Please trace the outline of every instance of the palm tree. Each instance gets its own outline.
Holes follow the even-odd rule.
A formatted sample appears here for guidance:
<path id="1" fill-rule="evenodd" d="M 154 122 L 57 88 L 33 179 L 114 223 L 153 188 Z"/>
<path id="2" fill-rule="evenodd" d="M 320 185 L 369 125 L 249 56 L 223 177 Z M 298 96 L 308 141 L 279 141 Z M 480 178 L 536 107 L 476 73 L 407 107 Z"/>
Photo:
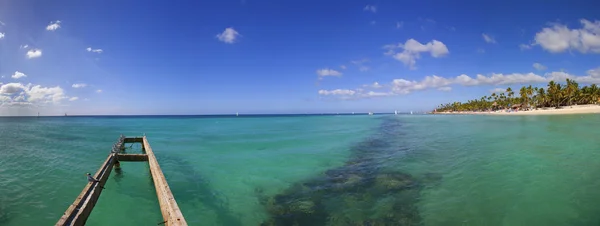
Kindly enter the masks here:
<path id="1" fill-rule="evenodd" d="M 528 102 L 529 98 L 527 94 L 527 88 L 524 86 L 520 89 L 519 94 L 520 94 L 523 105 L 523 107 L 527 107 L 528 106 Z"/>
<path id="2" fill-rule="evenodd" d="M 547 107 L 551 106 L 558 107 L 562 105 L 583 104 L 597 104 L 600 100 L 600 86 L 593 84 L 580 88 L 578 83 L 571 79 L 567 79 L 564 86 L 554 81 L 550 81 L 547 85 L 547 89 L 529 86 L 524 86 L 519 89 L 520 98 L 514 98 L 514 91 L 509 87 L 506 91 L 507 97 L 504 92 L 499 94 L 493 93 L 489 96 L 484 96 L 478 99 L 470 100 L 463 103 L 459 102 L 455 102 L 447 104 L 441 104 L 436 110 L 441 112 L 444 111 L 480 111 L 490 109 L 491 106 L 504 107 L 510 103 L 522 103 L 527 107 Z"/>
<path id="3" fill-rule="evenodd" d="M 537 92 L 536 98 L 539 105 L 541 105 L 543 107 L 547 106 L 546 105 L 547 99 L 545 91 L 543 88 L 539 88 Z"/>

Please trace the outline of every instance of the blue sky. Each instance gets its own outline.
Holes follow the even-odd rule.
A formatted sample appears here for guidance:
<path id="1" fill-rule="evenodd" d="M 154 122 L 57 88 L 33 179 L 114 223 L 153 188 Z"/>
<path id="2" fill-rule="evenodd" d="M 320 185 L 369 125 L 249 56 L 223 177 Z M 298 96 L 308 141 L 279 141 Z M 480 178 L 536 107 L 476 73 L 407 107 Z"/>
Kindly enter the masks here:
<path id="1" fill-rule="evenodd" d="M 507 1 L 495 2 L 473 1 L 311 1 L 230 0 L 214 1 L 95 1 L 58 0 L 54 2 L 26 0 L 4 0 L 0 4 L 0 115 L 65 114 L 172 114 L 345 112 L 430 110 L 441 103 L 465 100 L 491 94 L 491 90 L 526 84 L 543 84 L 549 80 L 575 79 L 584 84 L 600 82 L 600 24 L 596 1 Z"/>

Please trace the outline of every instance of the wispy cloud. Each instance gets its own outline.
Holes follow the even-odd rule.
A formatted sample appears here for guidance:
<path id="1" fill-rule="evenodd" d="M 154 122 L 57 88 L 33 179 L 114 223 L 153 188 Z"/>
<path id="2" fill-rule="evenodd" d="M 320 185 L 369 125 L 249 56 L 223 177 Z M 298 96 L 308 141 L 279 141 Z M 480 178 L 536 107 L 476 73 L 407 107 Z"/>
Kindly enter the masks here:
<path id="1" fill-rule="evenodd" d="M 70 100 L 68 101 L 75 101 L 79 99 L 78 97 L 72 97 L 68 99 Z"/>
<path id="2" fill-rule="evenodd" d="M 77 84 L 73 84 L 72 87 L 73 88 L 83 88 L 87 86 L 87 84 L 83 83 L 75 83 Z"/>
<path id="3" fill-rule="evenodd" d="M 452 90 L 452 87 L 445 86 L 447 87 L 442 87 L 438 88 L 439 91 L 443 91 L 448 92 Z"/>
<path id="4" fill-rule="evenodd" d="M 41 57 L 42 55 L 42 50 L 38 49 L 33 49 L 29 50 L 26 54 L 27 58 L 31 59 Z"/>
<path id="5" fill-rule="evenodd" d="M 85 51 L 96 53 L 101 53 L 104 51 L 101 49 L 94 49 L 90 47 L 89 47 L 85 49 L 87 50 Z"/>
<path id="6" fill-rule="evenodd" d="M 363 85 L 363 87 L 377 89 L 382 88 L 383 86 L 377 82 L 375 82 L 372 84 Z"/>
<path id="7" fill-rule="evenodd" d="M 377 11 L 377 7 L 374 5 L 369 5 L 365 6 L 363 10 L 365 11 L 369 11 L 373 13 L 376 13 Z"/>
<path id="8" fill-rule="evenodd" d="M 26 43 L 25 45 L 21 45 L 20 48 L 23 49 L 27 49 L 29 47 Z"/>
<path id="9" fill-rule="evenodd" d="M 477 53 L 485 53 L 485 50 L 482 48 L 478 48 L 477 51 Z"/>
<path id="10" fill-rule="evenodd" d="M 494 39 L 495 38 L 489 35 L 484 33 L 483 35 L 482 33 L 482 36 L 485 42 L 490 43 L 496 43 L 496 40 Z"/>
<path id="11" fill-rule="evenodd" d="M 18 79 L 20 78 L 27 77 L 27 75 L 21 72 L 17 71 L 11 76 L 13 79 Z"/>
<path id="12" fill-rule="evenodd" d="M 237 31 L 230 27 L 231 28 L 227 28 L 221 33 L 216 36 L 219 40 L 225 43 L 231 44 L 235 43 L 238 38 L 240 35 Z"/>
<path id="13" fill-rule="evenodd" d="M 98 89 L 97 91 L 96 89 L 96 93 L 102 93 L 104 91 L 102 89 Z"/>
<path id="14" fill-rule="evenodd" d="M 521 50 L 527 50 L 532 48 L 532 46 L 527 44 L 520 44 L 519 47 Z"/>
<path id="15" fill-rule="evenodd" d="M 547 69 L 547 67 L 539 63 L 534 63 L 532 66 L 537 70 L 542 71 Z"/>
<path id="16" fill-rule="evenodd" d="M 344 70 L 348 68 L 344 65 L 340 65 L 340 67 L 343 71 Z"/>
<path id="17" fill-rule="evenodd" d="M 497 93 L 495 94 L 505 93 L 506 89 L 507 88 L 495 88 L 488 91 L 491 93 Z"/>
<path id="18" fill-rule="evenodd" d="M 5 37 L 5 33 L 1 33 L 0 31 L 0 39 L 3 39 Z"/>
<path id="19" fill-rule="evenodd" d="M 343 75 L 341 72 L 332 69 L 326 68 L 324 69 L 320 69 L 316 71 L 316 75 L 317 74 L 319 79 L 323 79 L 321 78 L 329 76 L 339 77 Z"/>
<path id="20" fill-rule="evenodd" d="M 403 28 L 404 24 L 404 22 L 402 21 L 398 21 L 400 22 L 396 22 L 396 28 L 399 29 Z"/>
<path id="21" fill-rule="evenodd" d="M 60 28 L 61 21 L 57 20 L 57 21 L 50 22 L 50 23 L 46 28 L 46 30 L 50 31 L 54 31 Z"/>

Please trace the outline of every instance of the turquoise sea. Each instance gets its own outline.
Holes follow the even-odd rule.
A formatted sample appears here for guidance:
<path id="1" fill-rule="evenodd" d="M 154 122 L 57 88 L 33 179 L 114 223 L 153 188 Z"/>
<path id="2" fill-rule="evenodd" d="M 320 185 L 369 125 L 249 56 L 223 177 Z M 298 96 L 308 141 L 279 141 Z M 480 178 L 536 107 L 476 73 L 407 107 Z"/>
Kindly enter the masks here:
<path id="1" fill-rule="evenodd" d="M 94 173 L 105 159 L 119 135 L 136 136 L 146 134 L 181 209 L 189 225 L 290 225 L 293 221 L 305 225 L 518 225 L 600 225 L 600 115 L 536 116 L 401 115 L 351 115 L 333 116 L 195 117 L 191 116 L 129 117 L 0 117 L 0 225 L 12 226 L 35 225 L 53 225 L 86 185 L 85 172 Z M 162 219 L 147 163 L 123 162 L 121 173 L 112 173 L 87 225 L 157 225 Z M 128 152 L 139 152 L 139 146 L 131 146 Z"/>

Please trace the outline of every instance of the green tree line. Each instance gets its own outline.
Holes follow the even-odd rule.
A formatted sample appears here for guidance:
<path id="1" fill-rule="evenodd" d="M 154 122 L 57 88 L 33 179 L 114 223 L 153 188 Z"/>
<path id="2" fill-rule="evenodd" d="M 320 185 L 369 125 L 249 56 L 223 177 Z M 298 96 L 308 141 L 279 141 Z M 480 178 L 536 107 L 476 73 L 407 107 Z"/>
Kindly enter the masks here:
<path id="1" fill-rule="evenodd" d="M 545 89 L 540 87 L 524 86 L 520 88 L 516 96 L 515 91 L 509 87 L 506 91 L 498 94 L 493 92 L 490 96 L 484 96 L 479 99 L 470 100 L 466 102 L 457 102 L 442 104 L 435 110 L 439 112 L 450 111 L 485 111 L 490 110 L 505 109 L 515 105 L 519 106 L 523 109 L 531 109 L 536 108 L 569 106 L 576 104 L 597 104 L 600 96 L 600 90 L 596 84 L 580 87 L 578 83 L 571 79 L 566 79 L 566 84 L 562 84 L 550 81 Z"/>

